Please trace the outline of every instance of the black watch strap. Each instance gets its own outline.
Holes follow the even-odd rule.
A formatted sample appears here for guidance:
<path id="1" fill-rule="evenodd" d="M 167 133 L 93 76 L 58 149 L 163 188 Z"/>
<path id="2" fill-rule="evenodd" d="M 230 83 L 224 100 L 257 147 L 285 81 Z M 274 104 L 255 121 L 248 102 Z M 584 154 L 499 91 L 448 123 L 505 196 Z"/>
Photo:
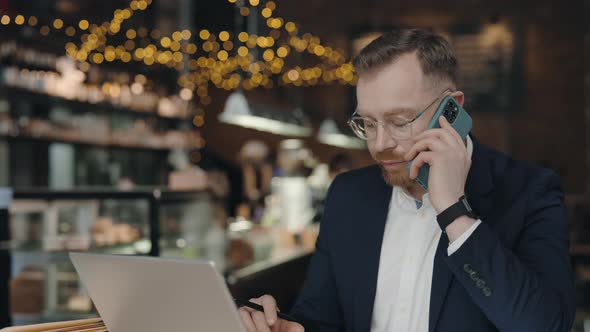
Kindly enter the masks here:
<path id="1" fill-rule="evenodd" d="M 458 201 L 458 202 L 452 205 L 437 215 L 437 221 L 443 233 L 446 231 L 446 227 L 459 217 L 465 215 L 474 219 L 478 219 L 476 215 L 467 201 L 466 196 L 461 196 Z"/>

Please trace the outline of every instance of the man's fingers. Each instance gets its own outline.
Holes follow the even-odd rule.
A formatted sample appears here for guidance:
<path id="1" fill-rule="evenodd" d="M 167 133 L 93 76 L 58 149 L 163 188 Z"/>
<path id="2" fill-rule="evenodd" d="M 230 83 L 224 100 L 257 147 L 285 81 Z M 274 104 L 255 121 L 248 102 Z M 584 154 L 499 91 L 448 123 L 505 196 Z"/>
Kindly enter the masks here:
<path id="1" fill-rule="evenodd" d="M 257 332 L 271 332 L 271 331 L 266 320 L 264 313 L 263 313 L 259 311 L 256 311 L 251 314 Z"/>
<path id="2" fill-rule="evenodd" d="M 412 163 L 410 170 L 410 178 L 413 179 L 417 178 L 419 171 L 420 167 L 421 167 L 425 164 L 429 164 L 432 162 L 433 154 L 432 152 L 424 151 L 419 153 Z"/>
<path id="3" fill-rule="evenodd" d="M 406 160 L 411 160 L 415 158 L 420 152 L 429 150 L 431 151 L 435 151 L 443 149 L 444 147 L 443 143 L 439 140 L 435 138 L 427 138 L 419 141 L 414 144 L 408 153 L 404 156 Z"/>
<path id="4" fill-rule="evenodd" d="M 266 295 L 265 295 L 260 298 L 260 300 L 264 309 L 264 312 L 268 325 L 274 325 L 277 319 L 277 305 L 275 300 L 272 296 Z"/>
<path id="5" fill-rule="evenodd" d="M 431 129 L 426 130 L 415 137 L 414 140 L 417 141 L 428 138 L 433 138 L 441 140 L 452 146 L 459 145 L 455 138 L 447 129 L 443 128 L 437 128 Z"/>
<path id="6" fill-rule="evenodd" d="M 444 116 L 441 116 L 439 120 L 439 124 L 441 125 L 441 128 L 445 129 L 453 138 L 456 142 L 462 146 L 464 146 L 463 140 L 459 134 L 452 126 Z"/>
<path id="7" fill-rule="evenodd" d="M 287 323 L 286 332 L 304 332 L 304 329 L 302 325 L 298 324 L 299 323 L 285 321 L 286 325 Z"/>
<path id="8" fill-rule="evenodd" d="M 243 307 L 242 307 L 238 309 L 239 313 L 242 321 L 248 332 L 256 332 L 256 328 L 251 316 L 251 313 Z"/>

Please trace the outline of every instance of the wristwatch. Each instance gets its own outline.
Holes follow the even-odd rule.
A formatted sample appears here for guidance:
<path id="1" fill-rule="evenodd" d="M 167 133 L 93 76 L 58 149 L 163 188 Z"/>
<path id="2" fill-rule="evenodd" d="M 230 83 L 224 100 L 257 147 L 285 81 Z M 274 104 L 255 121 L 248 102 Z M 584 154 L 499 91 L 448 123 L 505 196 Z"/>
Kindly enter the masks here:
<path id="1" fill-rule="evenodd" d="M 465 195 L 464 195 L 459 198 L 458 202 L 452 205 L 437 215 L 437 221 L 444 234 L 446 227 L 459 217 L 465 215 L 469 217 L 474 219 L 478 219 L 477 215 L 474 212 L 469 204 Z"/>

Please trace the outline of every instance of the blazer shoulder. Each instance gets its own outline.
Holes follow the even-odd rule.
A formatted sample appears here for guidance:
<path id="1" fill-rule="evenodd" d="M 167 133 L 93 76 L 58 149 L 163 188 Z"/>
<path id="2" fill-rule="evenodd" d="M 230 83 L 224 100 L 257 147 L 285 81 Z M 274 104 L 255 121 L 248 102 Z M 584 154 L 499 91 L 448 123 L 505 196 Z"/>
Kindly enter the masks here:
<path id="1" fill-rule="evenodd" d="M 334 180 L 334 184 L 349 186 L 369 185 L 377 183 L 380 184 L 384 184 L 384 181 L 381 175 L 381 170 L 378 165 L 372 165 L 356 169 L 339 174 Z"/>
<path id="2" fill-rule="evenodd" d="M 513 187 L 520 187 L 526 191 L 536 191 L 540 189 L 539 187 L 561 187 L 559 176 L 555 171 L 529 161 L 515 159 L 501 152 L 485 147 L 491 159 L 491 170 L 496 182 L 500 182 Z"/>

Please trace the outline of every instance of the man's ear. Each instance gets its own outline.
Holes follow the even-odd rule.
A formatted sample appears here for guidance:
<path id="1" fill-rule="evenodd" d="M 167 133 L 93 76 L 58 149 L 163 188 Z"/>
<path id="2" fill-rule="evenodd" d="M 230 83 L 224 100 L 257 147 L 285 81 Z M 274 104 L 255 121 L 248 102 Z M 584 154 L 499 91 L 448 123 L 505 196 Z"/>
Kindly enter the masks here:
<path id="1" fill-rule="evenodd" d="M 464 102 L 464 93 L 461 91 L 455 91 L 450 94 L 460 105 L 461 106 L 463 106 Z"/>

